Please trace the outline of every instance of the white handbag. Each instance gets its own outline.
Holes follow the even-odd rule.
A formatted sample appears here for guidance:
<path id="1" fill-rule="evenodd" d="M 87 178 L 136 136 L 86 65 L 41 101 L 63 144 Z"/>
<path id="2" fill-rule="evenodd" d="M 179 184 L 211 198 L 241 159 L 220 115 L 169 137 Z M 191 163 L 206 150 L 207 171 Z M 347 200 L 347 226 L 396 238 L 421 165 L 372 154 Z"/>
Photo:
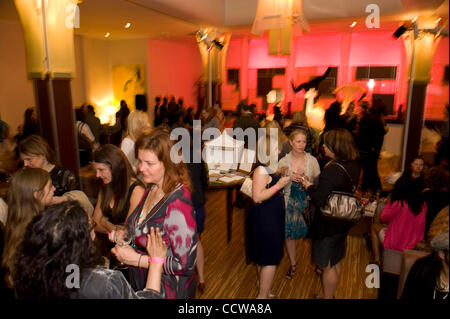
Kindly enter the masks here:
<path id="1" fill-rule="evenodd" d="M 253 183 L 252 179 L 249 174 L 249 176 L 246 177 L 240 189 L 240 192 L 249 197 L 252 198 L 252 183 Z"/>
<path id="2" fill-rule="evenodd" d="M 255 169 L 251 171 L 247 177 L 245 179 L 239 191 L 250 198 L 252 198 L 252 185 L 253 181 L 251 175 L 252 177 L 252 174 L 256 168 Z M 269 185 L 272 180 L 270 177 L 268 184 L 265 186 Z"/>

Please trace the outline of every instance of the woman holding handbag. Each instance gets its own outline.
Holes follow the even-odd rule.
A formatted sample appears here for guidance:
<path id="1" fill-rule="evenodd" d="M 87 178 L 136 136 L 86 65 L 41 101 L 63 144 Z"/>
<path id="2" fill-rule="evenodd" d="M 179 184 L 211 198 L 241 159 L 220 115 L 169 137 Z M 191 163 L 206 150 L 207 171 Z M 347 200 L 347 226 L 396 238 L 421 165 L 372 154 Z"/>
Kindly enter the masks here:
<path id="1" fill-rule="evenodd" d="M 257 265 L 259 281 L 259 288 L 258 299 L 263 299 L 273 296 L 270 292 L 277 265 L 279 265 L 283 255 L 284 227 L 284 221 L 285 215 L 282 189 L 291 181 L 290 177 L 281 177 L 275 174 L 277 167 L 277 161 L 279 152 L 278 147 L 280 143 L 278 134 L 267 134 L 258 140 L 258 156 L 259 166 L 254 170 L 252 186 L 252 197 L 253 201 L 249 215 L 249 259 Z"/>
<path id="2" fill-rule="evenodd" d="M 326 157 L 331 159 L 325 166 L 319 177 L 319 181 L 316 188 L 308 178 L 301 178 L 302 184 L 311 198 L 311 202 L 318 208 L 322 207 L 327 203 L 328 197 L 332 191 L 353 192 L 354 185 L 357 185 L 360 174 L 360 167 L 357 161 L 358 157 L 358 152 L 355 146 L 353 138 L 347 130 L 343 129 L 334 129 L 325 133 L 324 138 L 323 150 Z M 347 234 L 353 223 L 326 217 L 317 209 L 312 225 L 312 261 L 323 269 L 322 279 L 323 292 L 315 297 L 329 299 L 334 297 L 341 270 L 341 260 L 345 257 L 346 249 L 346 240 Z"/>
<path id="3" fill-rule="evenodd" d="M 301 129 L 295 129 L 289 136 L 289 144 L 293 150 L 280 160 L 279 165 L 280 169 L 286 174 L 292 175 L 292 182 L 287 184 L 284 190 L 284 196 L 286 208 L 285 230 L 286 246 L 291 265 L 286 275 L 286 279 L 292 279 L 295 274 L 297 266 L 296 257 L 295 239 L 307 236 L 308 226 L 301 212 L 308 206 L 307 194 L 301 183 L 301 177 L 305 176 L 312 181 L 316 180 L 320 173 L 320 168 L 316 159 L 311 155 L 305 151 L 307 140 L 307 132 Z"/>

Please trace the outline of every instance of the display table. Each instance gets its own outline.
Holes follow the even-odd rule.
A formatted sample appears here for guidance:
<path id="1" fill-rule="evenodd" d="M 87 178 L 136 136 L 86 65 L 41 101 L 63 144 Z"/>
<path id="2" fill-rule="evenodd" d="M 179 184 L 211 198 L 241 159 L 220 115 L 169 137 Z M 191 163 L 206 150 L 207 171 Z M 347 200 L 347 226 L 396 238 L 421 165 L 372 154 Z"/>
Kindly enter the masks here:
<path id="1" fill-rule="evenodd" d="M 236 180 L 229 182 L 222 182 L 220 177 L 212 182 L 210 178 L 209 184 L 207 190 L 215 190 L 226 189 L 226 198 L 227 220 L 227 242 L 231 242 L 232 234 L 233 210 L 233 192 L 234 190 L 238 191 L 244 181 L 245 175 L 238 173 L 234 173 L 243 177 L 241 180 Z"/>

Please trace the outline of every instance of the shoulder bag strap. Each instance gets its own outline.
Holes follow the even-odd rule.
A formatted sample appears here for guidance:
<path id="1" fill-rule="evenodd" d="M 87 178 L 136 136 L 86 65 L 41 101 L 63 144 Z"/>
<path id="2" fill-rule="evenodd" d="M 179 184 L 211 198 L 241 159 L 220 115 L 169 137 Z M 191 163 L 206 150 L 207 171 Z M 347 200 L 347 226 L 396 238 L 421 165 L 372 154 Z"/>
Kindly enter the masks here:
<path id="1" fill-rule="evenodd" d="M 337 165 L 345 172 L 349 179 L 352 185 L 353 189 L 354 192 L 356 190 L 356 186 L 354 185 L 351 177 L 348 172 L 345 168 L 344 166 L 337 162 L 332 162 Z"/>

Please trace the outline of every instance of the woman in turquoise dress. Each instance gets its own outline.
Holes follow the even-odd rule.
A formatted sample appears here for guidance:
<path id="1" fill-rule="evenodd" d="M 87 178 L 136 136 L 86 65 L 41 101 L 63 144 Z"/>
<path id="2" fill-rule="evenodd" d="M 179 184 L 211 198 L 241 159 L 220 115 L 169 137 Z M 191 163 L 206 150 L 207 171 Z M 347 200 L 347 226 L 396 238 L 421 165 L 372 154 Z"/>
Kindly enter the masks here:
<path id="1" fill-rule="evenodd" d="M 296 255 L 295 240 L 307 235 L 308 227 L 301 212 L 307 207 L 308 203 L 307 194 L 300 182 L 302 178 L 306 177 L 312 181 L 316 180 L 320 173 L 320 168 L 317 159 L 305 151 L 307 138 L 307 134 L 304 130 L 296 129 L 289 135 L 289 142 L 291 146 L 291 152 L 281 159 L 278 166 L 283 173 L 291 176 L 292 182 L 286 185 L 284 189 L 284 196 L 286 208 L 285 229 L 286 246 L 291 265 L 286 275 L 287 279 L 291 279 L 295 274 L 297 266 Z"/>

